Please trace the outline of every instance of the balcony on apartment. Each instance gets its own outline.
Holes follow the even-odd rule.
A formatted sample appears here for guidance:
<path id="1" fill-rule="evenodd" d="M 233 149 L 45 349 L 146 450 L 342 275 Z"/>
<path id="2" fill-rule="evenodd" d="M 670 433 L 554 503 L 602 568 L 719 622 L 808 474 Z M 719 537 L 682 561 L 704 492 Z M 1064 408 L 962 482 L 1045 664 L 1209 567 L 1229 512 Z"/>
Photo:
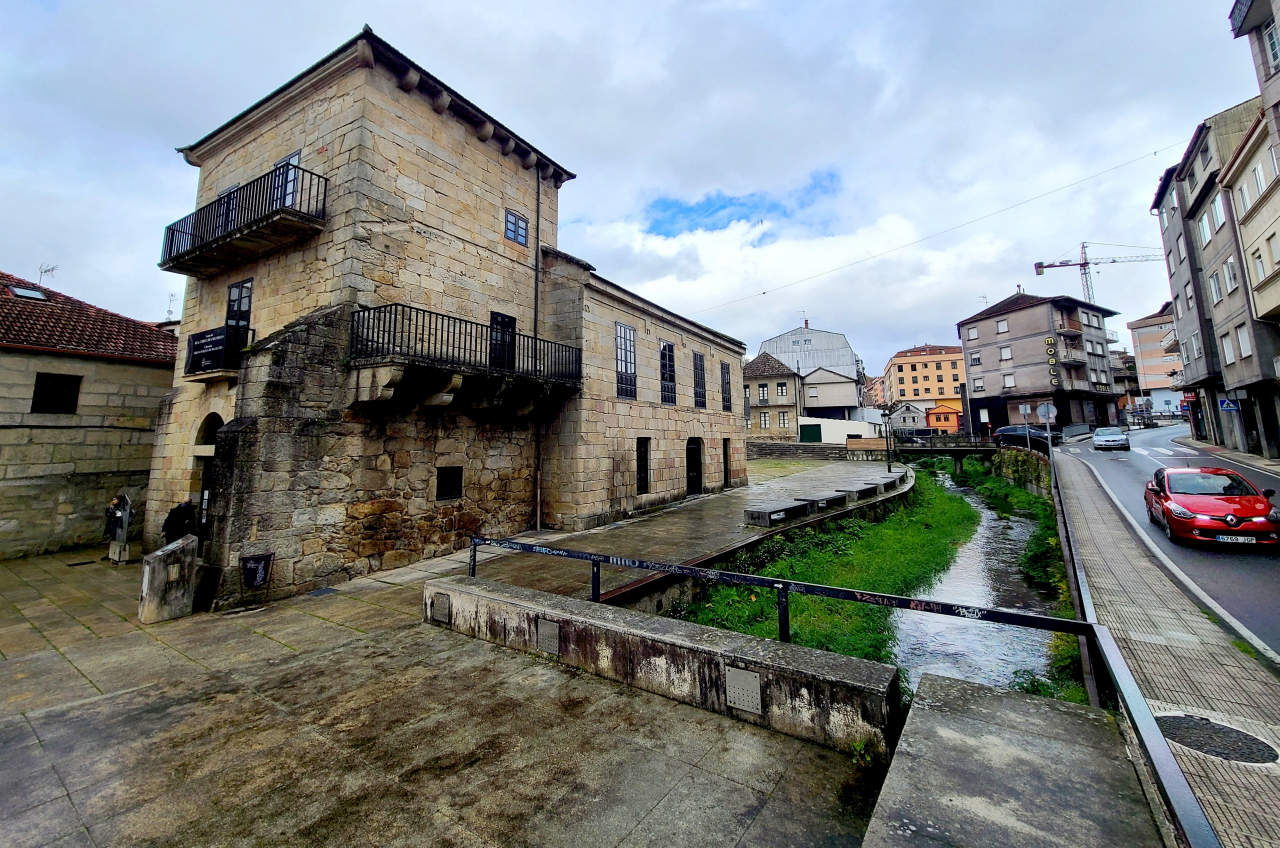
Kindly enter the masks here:
<path id="1" fill-rule="evenodd" d="M 188 382 L 213 382 L 233 379 L 238 376 L 243 352 L 253 339 L 254 331 L 248 327 L 227 325 L 187 336 L 187 355 L 184 368 L 184 380 Z"/>
<path id="2" fill-rule="evenodd" d="M 1061 382 L 1061 388 L 1066 391 L 1092 391 L 1091 385 L 1087 380 L 1075 379 L 1063 379 Z"/>
<path id="3" fill-rule="evenodd" d="M 1119 338 L 1118 331 L 1106 329 L 1108 330 L 1104 330 L 1104 335 L 1109 345 L 1110 344 L 1115 344 L 1119 343 Z"/>
<path id="4" fill-rule="evenodd" d="M 324 229 L 328 179 L 286 162 L 248 183 L 227 192 L 166 228 L 160 269 L 196 277 L 209 277 L 247 263 L 256 258 L 307 238 Z"/>
<path id="5" fill-rule="evenodd" d="M 1059 351 L 1059 360 L 1065 364 L 1087 364 L 1086 352 L 1081 348 L 1063 346 Z"/>
<path id="6" fill-rule="evenodd" d="M 1161 340 L 1161 349 L 1166 353 L 1173 353 L 1178 351 L 1180 347 L 1178 338 L 1175 329 L 1170 329 Z"/>
<path id="7" fill-rule="evenodd" d="M 487 325 L 398 303 L 359 311 L 352 314 L 349 365 L 353 370 L 366 372 L 366 377 L 356 376 L 357 390 L 360 400 L 388 399 L 393 395 L 430 405 L 449 405 L 458 399 L 475 408 L 514 408 L 526 412 L 534 402 L 550 397 L 559 398 L 575 392 L 582 383 L 582 352 L 580 348 L 515 332 L 514 326 Z"/>
<path id="8" fill-rule="evenodd" d="M 1083 328 L 1079 321 L 1073 319 L 1062 317 L 1056 319 L 1057 329 L 1060 333 L 1079 336 L 1083 334 Z"/>

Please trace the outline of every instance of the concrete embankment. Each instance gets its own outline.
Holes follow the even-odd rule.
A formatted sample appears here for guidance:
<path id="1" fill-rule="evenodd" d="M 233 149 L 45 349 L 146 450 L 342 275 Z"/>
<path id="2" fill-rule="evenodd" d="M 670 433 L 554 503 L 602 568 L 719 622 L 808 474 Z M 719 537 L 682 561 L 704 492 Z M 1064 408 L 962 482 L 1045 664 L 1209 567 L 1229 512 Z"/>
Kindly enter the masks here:
<path id="1" fill-rule="evenodd" d="M 1162 845 L 1150 809 L 1114 719 L 1104 711 L 928 674 L 922 677 L 864 841 L 864 848 L 889 848 L 906 845 L 946 845 L 961 848 L 995 848 L 1032 845 L 1107 848 L 1157 848 Z"/>
<path id="2" fill-rule="evenodd" d="M 469 577 L 447 577 L 425 583 L 424 620 L 483 640 L 556 659 L 561 663 L 679 701 L 843 751 L 853 746 L 884 753 L 892 749 L 901 721 L 898 675 L 895 667 L 776 641 Z"/>

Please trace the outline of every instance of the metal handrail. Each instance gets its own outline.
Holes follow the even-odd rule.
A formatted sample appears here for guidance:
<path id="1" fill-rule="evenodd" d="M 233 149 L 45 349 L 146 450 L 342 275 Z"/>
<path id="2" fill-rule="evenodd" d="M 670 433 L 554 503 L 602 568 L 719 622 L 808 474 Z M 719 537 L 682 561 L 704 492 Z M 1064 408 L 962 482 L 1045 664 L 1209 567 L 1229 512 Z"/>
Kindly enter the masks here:
<path id="1" fill-rule="evenodd" d="M 401 304 L 391 304 L 352 313 L 350 359 L 356 363 L 402 358 L 410 361 L 468 369 L 525 375 L 553 381 L 577 384 L 582 380 L 581 350 L 575 347 Z"/>
<path id="2" fill-rule="evenodd" d="M 165 228 L 161 264 L 216 240 L 250 226 L 279 211 L 290 210 L 314 219 L 324 220 L 328 179 L 298 166 L 285 163 L 246 184 L 226 193 Z"/>
<path id="3" fill-rule="evenodd" d="M 1161 793 L 1174 818 L 1174 823 L 1189 848 L 1221 848 L 1221 844 L 1184 775 L 1108 628 L 1094 621 L 1069 619 L 849 589 L 769 577 L 557 548 L 503 539 L 471 537 L 468 576 L 477 577 L 477 548 L 484 546 L 591 562 L 592 574 L 591 601 L 600 601 L 599 570 L 602 564 L 662 572 L 720 583 L 775 589 L 780 641 L 790 643 L 789 594 L 795 593 L 988 622 L 1083 636 L 1102 659 L 1116 692 L 1131 719 L 1135 733 L 1151 765 Z"/>

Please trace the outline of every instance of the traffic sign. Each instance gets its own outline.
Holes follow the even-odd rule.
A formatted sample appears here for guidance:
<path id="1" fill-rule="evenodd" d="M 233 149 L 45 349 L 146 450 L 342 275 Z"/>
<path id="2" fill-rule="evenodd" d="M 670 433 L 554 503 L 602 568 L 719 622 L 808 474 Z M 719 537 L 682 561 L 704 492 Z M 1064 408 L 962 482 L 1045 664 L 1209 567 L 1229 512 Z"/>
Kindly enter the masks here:
<path id="1" fill-rule="evenodd" d="M 1220 410 L 1224 412 L 1238 412 L 1239 410 L 1237 403 L 1231 399 L 1221 398 L 1218 401 Z"/>
<path id="2" fill-rule="evenodd" d="M 1040 419 L 1046 423 L 1054 423 L 1056 419 L 1057 410 L 1055 405 L 1051 403 L 1041 403 L 1037 408 L 1037 413 Z"/>

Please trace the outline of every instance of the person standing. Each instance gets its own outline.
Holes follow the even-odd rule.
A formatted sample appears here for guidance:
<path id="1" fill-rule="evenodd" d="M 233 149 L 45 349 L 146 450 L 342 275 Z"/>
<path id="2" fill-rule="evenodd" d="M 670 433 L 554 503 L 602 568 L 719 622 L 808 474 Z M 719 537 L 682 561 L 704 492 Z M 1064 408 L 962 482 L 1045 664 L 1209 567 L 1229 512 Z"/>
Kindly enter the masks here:
<path id="1" fill-rule="evenodd" d="M 128 531 L 132 516 L 131 504 L 127 495 L 122 493 L 114 497 L 105 511 L 104 536 L 109 545 L 109 552 L 102 560 L 109 560 L 118 565 L 127 563 L 129 558 Z"/>

